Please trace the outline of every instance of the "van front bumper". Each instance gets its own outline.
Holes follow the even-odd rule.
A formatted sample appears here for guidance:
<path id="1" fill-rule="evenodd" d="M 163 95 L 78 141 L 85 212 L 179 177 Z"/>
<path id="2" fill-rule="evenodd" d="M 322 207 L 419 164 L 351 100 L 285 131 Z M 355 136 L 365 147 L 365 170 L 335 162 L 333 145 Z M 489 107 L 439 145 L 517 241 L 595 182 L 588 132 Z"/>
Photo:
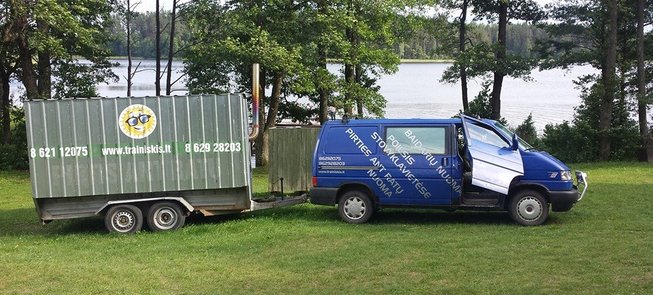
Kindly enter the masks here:
<path id="1" fill-rule="evenodd" d="M 309 190 L 310 198 L 310 203 L 318 205 L 328 205 L 330 206 L 335 205 L 338 188 L 313 187 Z"/>
<path id="2" fill-rule="evenodd" d="M 556 212 L 560 212 L 569 211 L 574 205 L 578 201 L 579 193 L 575 186 L 572 190 L 562 191 L 549 191 L 550 203 L 551 203 L 552 211 Z"/>
<path id="3" fill-rule="evenodd" d="M 553 211 L 558 212 L 562 212 L 570 210 L 576 202 L 580 201 L 584 196 L 586 192 L 588 187 L 587 178 L 587 173 L 580 171 L 576 171 L 575 173 L 577 180 L 577 185 L 574 185 L 572 190 L 564 191 L 549 191 L 550 200 L 551 206 Z M 582 185 L 582 191 L 579 194 L 578 187 Z"/>

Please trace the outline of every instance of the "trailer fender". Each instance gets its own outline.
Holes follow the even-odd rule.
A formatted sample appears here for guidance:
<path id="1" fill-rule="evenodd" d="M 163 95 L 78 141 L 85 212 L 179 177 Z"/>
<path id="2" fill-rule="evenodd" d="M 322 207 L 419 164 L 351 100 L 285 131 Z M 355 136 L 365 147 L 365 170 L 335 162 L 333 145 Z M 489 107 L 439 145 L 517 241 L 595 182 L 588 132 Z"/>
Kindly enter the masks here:
<path id="1" fill-rule="evenodd" d="M 176 201 L 183 205 L 189 212 L 195 211 L 194 207 L 182 197 L 157 197 L 159 198 L 154 198 L 134 199 L 126 200 L 110 201 L 108 202 L 98 210 L 95 213 L 95 215 L 98 215 L 109 206 L 117 204 L 125 204 L 134 203 L 147 202 L 165 200 L 171 200 Z"/>

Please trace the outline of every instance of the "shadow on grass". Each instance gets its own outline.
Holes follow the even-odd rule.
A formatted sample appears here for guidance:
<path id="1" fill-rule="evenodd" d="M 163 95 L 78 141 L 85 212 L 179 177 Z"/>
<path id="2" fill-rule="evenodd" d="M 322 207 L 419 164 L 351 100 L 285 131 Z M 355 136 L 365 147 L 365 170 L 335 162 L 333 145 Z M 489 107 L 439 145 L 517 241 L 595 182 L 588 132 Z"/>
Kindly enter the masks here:
<path id="1" fill-rule="evenodd" d="M 470 211 L 460 210 L 453 212 L 449 212 L 439 209 L 416 209 L 408 208 L 396 209 L 384 209 L 375 213 L 373 217 L 368 223 L 372 225 L 407 224 L 515 224 L 506 212 L 482 211 Z M 256 217 L 264 217 L 273 218 L 285 221 L 302 221 L 315 222 L 334 221 L 341 222 L 341 220 L 336 207 L 319 206 L 309 205 L 304 205 L 279 209 L 276 211 L 264 211 L 256 213 Z M 554 219 L 551 215 L 549 219 Z"/>
<path id="2" fill-rule="evenodd" d="M 402 224 L 417 225 L 477 224 L 486 225 L 516 225 L 506 212 L 480 211 L 463 211 L 447 212 L 436 209 L 385 209 L 376 213 L 372 220 L 368 221 L 368 226 L 377 226 Z M 0 210 L 0 236 L 42 235 L 40 236 L 78 234 L 107 234 L 104 225 L 103 217 L 96 217 L 66 220 L 57 220 L 45 225 L 41 225 L 33 209 L 14 209 L 12 210 Z M 259 221 L 286 223 L 293 223 L 314 224 L 318 226 L 328 223 L 345 224 L 340 218 L 336 208 L 332 207 L 304 204 L 297 206 L 251 212 L 239 214 L 230 214 L 207 217 L 195 214 L 188 217 L 186 221 L 186 225 L 200 225 L 217 224 L 241 221 L 255 222 Z M 546 224 L 555 224 L 560 222 L 553 213 L 549 218 Z M 145 223 L 143 229 L 147 230 Z"/>
<path id="3" fill-rule="evenodd" d="M 40 221 L 34 209 L 26 208 L 19 209 L 0 210 L 0 236 L 13 236 L 36 235 L 47 236 L 45 235 L 77 234 L 96 233 L 105 231 L 103 219 L 99 217 L 95 217 L 79 219 L 59 220 L 43 225 Z"/>

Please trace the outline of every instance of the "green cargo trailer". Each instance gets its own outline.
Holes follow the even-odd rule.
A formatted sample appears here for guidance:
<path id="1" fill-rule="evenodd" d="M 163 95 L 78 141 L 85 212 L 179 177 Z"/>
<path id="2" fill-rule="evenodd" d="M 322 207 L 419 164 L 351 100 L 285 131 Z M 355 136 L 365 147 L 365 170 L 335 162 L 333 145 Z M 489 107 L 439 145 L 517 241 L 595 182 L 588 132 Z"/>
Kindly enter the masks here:
<path id="1" fill-rule="evenodd" d="M 274 202 L 259 203 L 252 199 L 248 116 L 246 101 L 242 95 L 205 95 L 127 98 L 104 98 L 49 100 L 34 100 L 25 102 L 30 169 L 34 202 L 40 219 L 45 223 L 53 220 L 105 215 L 105 223 L 110 232 L 138 232 L 145 221 L 152 230 L 170 230 L 183 226 L 185 217 L 191 213 L 209 215 L 243 212 L 305 202 L 305 196 Z"/>

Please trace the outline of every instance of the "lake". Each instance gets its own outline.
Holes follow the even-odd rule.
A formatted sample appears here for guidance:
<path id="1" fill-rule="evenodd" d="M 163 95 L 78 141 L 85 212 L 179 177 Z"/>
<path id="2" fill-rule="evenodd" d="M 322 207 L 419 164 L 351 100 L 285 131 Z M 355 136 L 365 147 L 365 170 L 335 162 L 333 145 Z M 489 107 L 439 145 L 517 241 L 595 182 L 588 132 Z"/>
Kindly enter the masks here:
<path id="1" fill-rule="evenodd" d="M 502 94 L 502 115 L 514 126 L 522 122 L 531 112 L 537 129 L 541 131 L 547 123 L 559 123 L 573 118 L 574 108 L 580 104 L 579 92 L 572 81 L 583 75 L 597 73 L 596 69 L 589 66 L 578 66 L 568 70 L 555 69 L 544 71 L 536 71 L 532 73 L 533 81 L 527 82 L 520 79 L 505 78 Z M 438 81 L 450 63 L 402 63 L 399 67 L 399 71 L 393 75 L 384 76 L 378 81 L 380 92 L 387 100 L 386 118 L 427 118 L 450 117 L 462 109 L 460 84 L 444 84 Z M 151 96 L 155 95 L 153 78 L 155 65 L 154 60 L 142 60 L 139 73 L 135 75 L 132 88 L 132 96 Z M 120 65 L 112 69 L 120 78 L 120 82 L 109 85 L 98 85 L 97 90 L 101 96 L 114 97 L 126 95 L 126 86 L 127 60 L 116 60 Z M 481 88 L 480 81 L 473 80 L 468 83 L 470 99 L 474 97 Z M 176 61 L 173 66 L 173 80 L 180 76 L 184 64 Z M 183 95 L 187 93 L 184 85 L 179 83 L 173 87 L 173 94 Z M 342 65 L 329 64 L 329 70 L 337 73 Z M 160 84 L 165 85 L 165 76 Z M 134 66 L 139 62 L 135 61 Z"/>

